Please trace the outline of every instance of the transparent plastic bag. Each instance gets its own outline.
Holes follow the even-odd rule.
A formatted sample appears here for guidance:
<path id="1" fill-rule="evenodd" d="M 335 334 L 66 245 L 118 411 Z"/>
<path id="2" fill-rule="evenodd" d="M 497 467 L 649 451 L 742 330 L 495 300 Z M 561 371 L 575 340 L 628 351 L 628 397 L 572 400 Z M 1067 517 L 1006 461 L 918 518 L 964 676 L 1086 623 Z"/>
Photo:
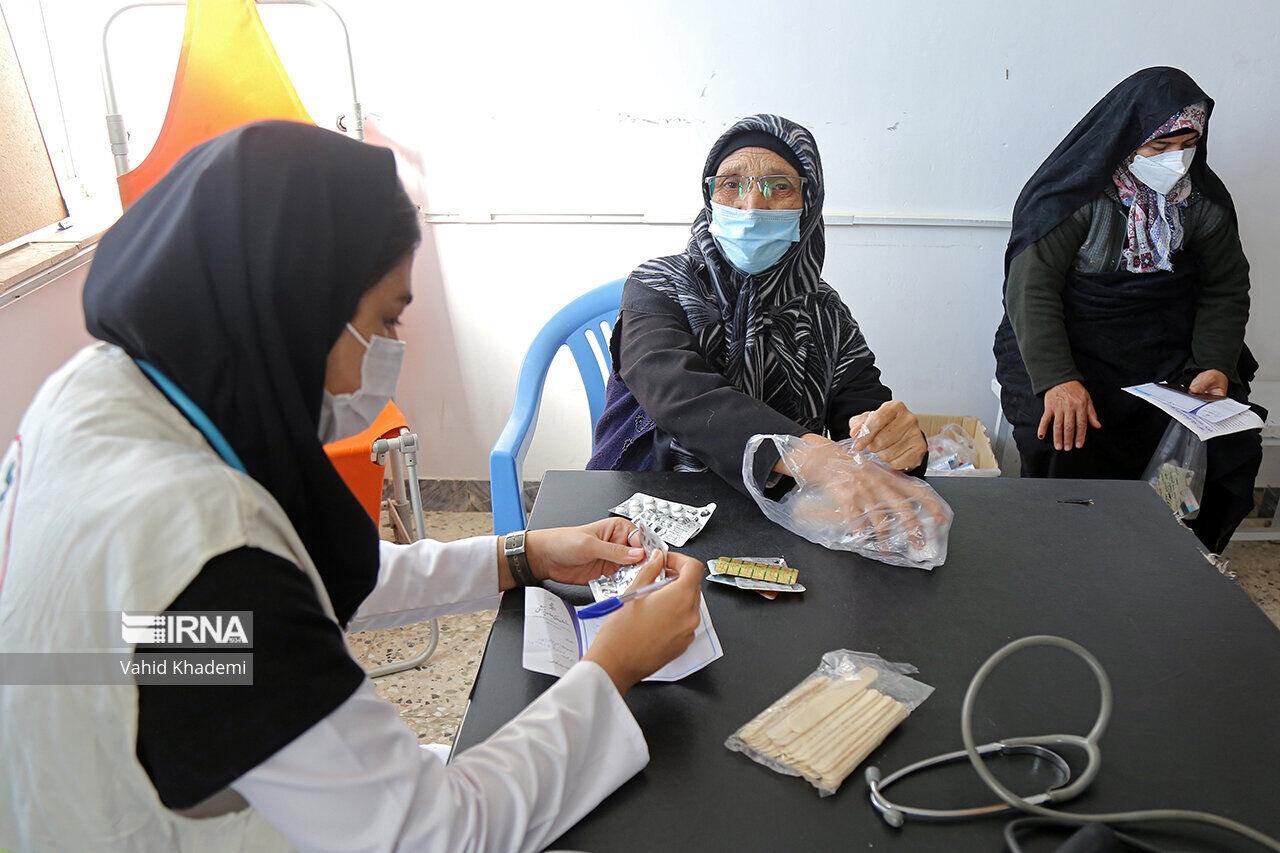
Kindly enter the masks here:
<path id="1" fill-rule="evenodd" d="M 949 471 L 971 469 L 976 465 L 977 456 L 975 440 L 958 424 L 952 423 L 943 426 L 939 432 L 927 440 L 929 459 L 927 467 L 929 471 Z"/>
<path id="2" fill-rule="evenodd" d="M 766 517 L 790 531 L 829 549 L 849 551 L 893 565 L 931 569 L 945 562 L 953 511 L 928 483 L 889 468 L 872 452 L 853 450 L 851 439 L 818 447 L 791 435 L 755 435 L 746 445 L 743 464 L 743 483 Z M 763 441 L 773 441 L 797 485 L 777 502 L 767 498 L 753 476 L 755 453 Z"/>
<path id="3" fill-rule="evenodd" d="M 1206 445 L 1189 429 L 1176 420 L 1171 420 L 1145 471 L 1143 476 L 1180 520 L 1194 518 L 1199 512 L 1207 467 Z"/>
<path id="4" fill-rule="evenodd" d="M 843 650 L 824 653 L 819 669 L 727 738 L 724 746 L 785 775 L 804 777 L 825 797 L 835 793 L 843 781 L 875 750 L 888 734 L 933 693 L 933 688 L 909 676 L 919 671 L 909 664 L 887 662 L 877 655 Z"/>

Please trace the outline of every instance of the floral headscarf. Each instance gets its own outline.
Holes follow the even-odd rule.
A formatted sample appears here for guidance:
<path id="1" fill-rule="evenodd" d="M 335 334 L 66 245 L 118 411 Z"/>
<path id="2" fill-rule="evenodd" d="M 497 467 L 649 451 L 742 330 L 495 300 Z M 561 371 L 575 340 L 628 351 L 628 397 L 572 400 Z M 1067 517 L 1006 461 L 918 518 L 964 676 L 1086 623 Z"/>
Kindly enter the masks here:
<path id="1" fill-rule="evenodd" d="M 1182 246 L 1184 235 L 1182 212 L 1193 187 L 1188 173 L 1166 194 L 1161 194 L 1137 180 L 1125 162 L 1116 168 L 1112 178 L 1121 200 L 1129 209 L 1126 240 L 1123 257 L 1127 271 L 1143 273 L 1172 270 L 1171 255 Z M 1207 103 L 1200 102 L 1186 107 L 1174 115 L 1149 136 L 1143 143 L 1181 131 L 1193 130 L 1203 135 L 1207 114 Z"/>

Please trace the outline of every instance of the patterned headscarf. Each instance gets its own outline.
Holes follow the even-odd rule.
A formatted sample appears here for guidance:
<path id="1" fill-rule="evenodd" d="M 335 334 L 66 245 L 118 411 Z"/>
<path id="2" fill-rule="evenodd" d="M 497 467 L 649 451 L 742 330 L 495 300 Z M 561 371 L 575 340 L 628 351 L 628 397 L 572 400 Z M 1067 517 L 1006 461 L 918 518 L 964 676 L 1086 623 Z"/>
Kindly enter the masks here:
<path id="1" fill-rule="evenodd" d="M 875 361 L 857 324 L 838 294 L 820 278 L 825 254 L 822 212 L 824 193 L 821 163 L 812 135 L 804 128 L 780 116 L 761 114 L 740 120 L 725 132 L 713 147 L 703 175 L 714 175 L 727 140 L 746 131 L 765 131 L 782 141 L 801 162 L 804 200 L 799 239 L 773 267 L 754 275 L 739 271 L 723 257 L 710 232 L 711 200 L 704 183 L 704 208 L 693 224 L 691 240 L 683 254 L 648 261 L 635 271 L 631 278 L 681 305 L 702 356 L 739 390 L 767 404 L 809 430 L 823 432 L 828 399 L 848 375 Z M 693 457 L 683 468 L 700 468 Z"/>
<path id="2" fill-rule="evenodd" d="M 1184 237 L 1182 212 L 1193 187 L 1188 173 L 1166 194 L 1161 194 L 1137 180 L 1124 161 L 1114 172 L 1113 180 L 1122 202 L 1129 208 L 1126 239 L 1123 255 L 1127 271 L 1143 273 L 1172 270 L 1171 255 L 1181 247 Z M 1186 107 L 1174 115 L 1147 138 L 1143 143 L 1178 132 L 1192 130 L 1203 135 L 1207 111 L 1204 101 Z"/>

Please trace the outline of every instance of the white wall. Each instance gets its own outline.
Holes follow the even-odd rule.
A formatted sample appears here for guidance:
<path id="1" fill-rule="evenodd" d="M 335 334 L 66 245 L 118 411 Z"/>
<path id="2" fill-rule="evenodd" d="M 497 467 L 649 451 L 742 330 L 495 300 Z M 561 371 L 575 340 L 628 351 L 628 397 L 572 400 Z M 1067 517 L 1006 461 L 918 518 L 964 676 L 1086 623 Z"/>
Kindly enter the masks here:
<path id="1" fill-rule="evenodd" d="M 691 220 L 699 204 L 697 180 L 707 147 L 734 118 L 755 111 L 781 112 L 813 129 L 826 164 L 828 214 L 886 218 L 899 224 L 829 226 L 826 275 L 858 316 L 891 387 L 915 409 L 992 416 L 990 343 L 998 319 L 1003 227 L 901 225 L 914 219 L 1006 221 L 1020 186 L 1061 137 L 1113 83 L 1147 64 L 1184 67 L 1219 103 L 1213 123 L 1211 162 L 1235 194 L 1253 274 L 1254 308 L 1247 338 L 1263 365 L 1262 378 L 1280 379 L 1280 244 L 1270 238 L 1280 180 L 1267 159 L 1280 83 L 1274 50 L 1280 5 L 1261 0 L 1213 5 L 1191 0 L 1166 0 L 1159 15 L 1134 16 L 1106 0 L 1060 3 L 729 0 L 512 4 L 334 0 L 350 26 L 362 99 L 383 141 L 400 151 L 403 176 L 428 212 L 460 220 L 429 226 L 415 269 L 417 298 L 406 320 L 410 354 L 400 400 L 426 439 L 425 476 L 485 478 L 487 452 L 506 418 L 521 356 L 542 322 L 573 295 L 685 244 L 688 226 L 659 224 Z M 117 79 L 137 158 L 143 156 L 163 112 L 173 51 L 181 20 L 136 17 L 120 19 Z M 335 31 L 308 10 L 266 9 L 263 15 L 305 100 L 322 125 L 347 108 Z M 64 97 L 79 105 L 67 121 L 86 158 L 107 158 L 103 133 L 81 114 L 94 108 L 92 16 L 111 4 L 82 0 L 46 0 Z M 584 463 L 590 449 L 585 406 L 568 358 L 555 369 L 525 476 Z M 475 224 L 481 218 L 569 216 L 562 223 Z M 592 214 L 613 214 L 630 224 L 587 223 Z"/>
<path id="2" fill-rule="evenodd" d="M 421 198 L 432 213 L 646 213 L 655 220 L 690 219 L 699 204 L 697 178 L 708 146 L 734 117 L 764 109 L 787 115 L 814 130 L 827 168 L 827 213 L 893 217 L 1007 219 L 1018 191 L 1035 167 L 1097 99 L 1124 76 L 1146 65 L 1177 64 L 1218 100 L 1211 161 L 1235 193 L 1254 274 L 1255 307 L 1248 337 L 1268 378 L 1280 378 L 1280 298 L 1273 282 L 1280 269 L 1280 247 L 1270 238 L 1280 177 L 1266 166 L 1264 140 L 1277 126 L 1271 107 L 1280 95 L 1274 44 L 1280 9 L 1275 3 L 1162 2 L 1160 13 L 1117 27 L 1114 2 L 982 3 L 785 2 L 728 0 L 721 2 L 523 4 L 496 15 L 486 4 L 344 3 L 360 55 L 363 96 L 384 131 L 421 163 Z M 411 355 L 434 367 L 406 389 L 408 410 L 451 444 L 433 442 L 426 469 L 440 476 L 484 476 L 484 455 L 505 419 L 519 358 L 539 323 L 576 292 L 621 274 L 645 257 L 677 251 L 685 244 L 686 228 L 661 225 L 525 225 L 437 224 L 418 263 L 417 287 L 426 297 L 413 307 Z M 832 226 L 825 273 L 858 317 L 892 388 L 919 411 L 971 413 L 990 421 L 996 406 L 989 389 L 1006 230 L 978 227 Z M 551 381 L 551 392 L 528 468 L 581 466 L 589 452 L 585 409 L 570 366 Z M 439 368 L 453 353 L 458 371 Z"/>
<path id="3" fill-rule="evenodd" d="M 92 341 L 83 326 L 81 296 L 88 266 L 84 265 L 0 309 L 0 446 L 7 447 L 18 426 L 23 411 L 44 380 L 76 351 Z"/>

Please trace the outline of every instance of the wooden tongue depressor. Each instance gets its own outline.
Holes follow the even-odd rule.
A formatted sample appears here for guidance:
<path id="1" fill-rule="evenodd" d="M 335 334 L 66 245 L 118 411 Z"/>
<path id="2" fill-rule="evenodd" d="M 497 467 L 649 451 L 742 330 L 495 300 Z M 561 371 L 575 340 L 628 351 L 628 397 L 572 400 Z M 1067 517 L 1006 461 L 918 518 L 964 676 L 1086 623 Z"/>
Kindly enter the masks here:
<path id="1" fill-rule="evenodd" d="M 862 691 L 864 685 L 858 681 L 836 682 L 819 696 L 814 698 L 803 707 L 799 709 L 785 721 L 791 737 L 808 732 L 814 728 L 821 722 L 851 701 Z"/>
<path id="2" fill-rule="evenodd" d="M 797 753 L 797 757 L 810 762 L 819 761 L 830 755 L 834 749 L 837 753 L 853 734 L 864 731 L 868 725 L 883 709 L 886 697 L 876 691 L 868 691 L 865 699 L 833 725 L 805 741 Z"/>
<path id="3" fill-rule="evenodd" d="M 821 776 L 804 777 L 821 789 L 833 791 L 841 785 L 856 768 L 863 764 L 884 739 L 909 713 L 905 709 L 885 725 L 886 727 L 876 739 L 868 742 L 858 751 L 847 756 L 836 769 Z"/>
<path id="4" fill-rule="evenodd" d="M 780 720 L 768 730 L 767 735 L 778 746 L 785 747 L 811 732 L 831 716 L 838 713 L 858 698 L 877 677 L 879 672 L 869 667 L 864 667 L 853 679 L 836 681 L 825 691 L 784 720 Z"/>
<path id="5" fill-rule="evenodd" d="M 868 737 L 874 735 L 883 721 L 889 718 L 899 704 L 893 699 L 878 693 L 874 708 L 859 721 L 857 725 L 848 727 L 837 736 L 826 743 L 814 762 L 814 769 L 821 771 L 830 769 L 839 763 L 840 759 L 858 744 Z"/>
<path id="6" fill-rule="evenodd" d="M 874 723 L 842 753 L 822 769 L 820 782 L 823 787 L 833 788 L 839 785 L 909 714 L 907 706 L 890 699 L 891 706 L 887 710 L 887 715 L 880 718 Z"/>
<path id="7" fill-rule="evenodd" d="M 834 745 L 845 739 L 850 731 L 860 731 L 868 718 L 875 715 L 882 706 L 883 695 L 873 690 L 867 690 L 854 701 L 830 717 L 787 750 L 787 757 L 797 762 L 811 762 L 823 755 Z"/>
<path id="8" fill-rule="evenodd" d="M 816 688 L 804 696 L 802 701 L 796 702 L 783 713 L 773 718 L 769 724 L 761 733 L 767 742 L 772 743 L 788 737 L 792 734 L 792 720 L 815 702 L 819 701 L 835 688 L 835 684 L 831 679 L 820 676 L 816 679 L 818 683 Z"/>
<path id="9" fill-rule="evenodd" d="M 805 756 L 792 759 L 788 756 L 784 760 L 798 770 L 810 781 L 834 775 L 837 768 L 843 766 L 842 760 L 854 743 L 862 741 L 869 733 L 874 732 L 892 714 L 892 709 L 888 703 L 898 704 L 877 693 L 872 710 L 862 715 L 862 719 L 854 726 L 846 728 L 837 738 L 831 739 L 819 748 L 809 750 Z"/>
<path id="10" fill-rule="evenodd" d="M 878 673 L 874 668 L 864 667 L 851 679 L 846 680 L 842 679 L 833 680 L 831 686 L 821 699 L 814 700 L 788 719 L 792 732 L 805 732 L 811 730 L 822 720 L 853 699 L 877 679 Z"/>
<path id="11" fill-rule="evenodd" d="M 784 717 L 798 704 L 811 694 L 817 693 L 828 680 L 818 676 L 813 676 L 799 683 L 788 693 L 756 716 L 742 728 L 741 738 L 745 740 L 756 738 L 763 738 L 765 729 Z"/>
<path id="12" fill-rule="evenodd" d="M 743 741 L 756 748 L 762 747 L 764 730 L 771 724 L 784 717 L 798 704 L 804 701 L 806 697 L 819 691 L 830 681 L 822 676 L 811 676 L 775 702 L 772 706 L 744 726 L 740 734 Z"/>

